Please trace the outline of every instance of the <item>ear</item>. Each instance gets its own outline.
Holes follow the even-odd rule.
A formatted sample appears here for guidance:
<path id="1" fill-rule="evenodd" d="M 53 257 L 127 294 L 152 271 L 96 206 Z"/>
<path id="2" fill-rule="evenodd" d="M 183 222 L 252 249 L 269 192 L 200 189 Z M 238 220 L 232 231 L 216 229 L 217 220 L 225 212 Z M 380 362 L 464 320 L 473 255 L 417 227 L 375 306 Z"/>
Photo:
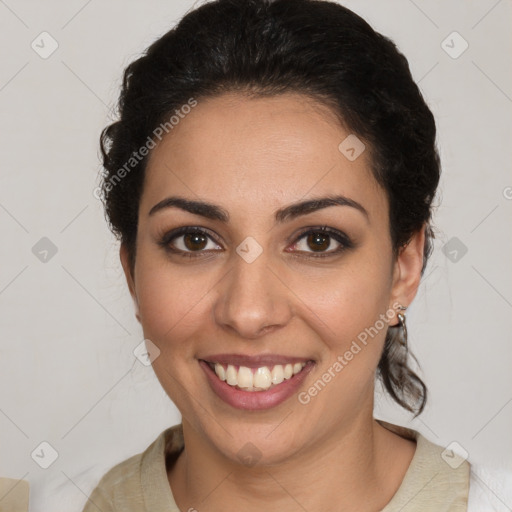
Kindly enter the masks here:
<path id="1" fill-rule="evenodd" d="M 130 293 L 134 302 L 135 310 L 135 315 L 140 324 L 141 321 L 139 307 L 136 291 L 134 277 L 131 270 L 130 266 L 127 246 L 123 242 L 120 247 L 120 258 L 121 262 L 127 282 Z"/>
<path id="2" fill-rule="evenodd" d="M 409 242 L 406 246 L 401 248 L 398 256 L 394 265 L 392 287 L 390 299 L 390 309 L 395 310 L 395 315 L 390 321 L 390 325 L 396 325 L 398 322 L 396 318 L 397 304 L 408 307 L 410 305 L 417 293 L 421 278 L 421 271 L 423 263 L 425 236 L 425 224 L 421 229 L 414 234 Z M 394 323 L 393 318 L 396 320 Z"/>

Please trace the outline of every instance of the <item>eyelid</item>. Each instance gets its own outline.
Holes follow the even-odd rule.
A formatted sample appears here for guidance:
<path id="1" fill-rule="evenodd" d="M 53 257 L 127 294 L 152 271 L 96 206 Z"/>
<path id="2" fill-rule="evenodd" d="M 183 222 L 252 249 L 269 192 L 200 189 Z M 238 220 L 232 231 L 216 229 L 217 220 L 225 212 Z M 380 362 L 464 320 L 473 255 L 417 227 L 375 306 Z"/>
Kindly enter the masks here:
<path id="1" fill-rule="evenodd" d="M 324 257 L 332 255 L 336 255 L 346 250 L 354 247 L 355 245 L 348 235 L 337 229 L 325 225 L 317 226 L 309 226 L 301 229 L 299 233 L 292 236 L 291 238 L 293 241 L 291 245 L 295 245 L 307 235 L 314 233 L 322 233 L 327 235 L 334 239 L 340 246 L 340 248 L 323 252 L 307 251 L 287 251 L 292 253 L 313 255 L 315 257 Z"/>
<path id="2" fill-rule="evenodd" d="M 315 226 L 307 226 L 300 229 L 298 233 L 293 234 L 287 241 L 287 248 L 291 245 L 295 245 L 307 235 L 314 233 L 323 233 L 334 239 L 341 246 L 337 249 L 324 252 L 306 251 L 289 251 L 285 248 L 285 252 L 295 253 L 299 256 L 305 254 L 315 257 L 326 257 L 340 254 L 343 251 L 354 247 L 352 240 L 343 232 L 325 225 L 317 225 Z M 212 250 L 213 249 L 194 251 L 184 251 L 180 249 L 172 248 L 171 241 L 185 234 L 192 233 L 199 233 L 207 237 L 217 245 L 224 249 L 223 245 L 218 241 L 216 236 L 209 229 L 198 226 L 185 225 L 168 231 L 158 237 L 158 244 L 171 253 L 193 257 L 220 251 L 218 249 Z"/>
<path id="3" fill-rule="evenodd" d="M 198 233 L 207 237 L 217 245 L 222 247 L 222 245 L 216 238 L 209 229 L 198 226 L 192 226 L 188 225 L 179 227 L 163 233 L 162 235 L 158 236 L 158 245 L 162 246 L 166 250 L 175 254 L 188 255 L 198 255 L 203 253 L 207 254 L 213 251 L 212 250 L 190 251 L 185 251 L 171 247 L 171 242 L 175 239 L 190 233 Z"/>

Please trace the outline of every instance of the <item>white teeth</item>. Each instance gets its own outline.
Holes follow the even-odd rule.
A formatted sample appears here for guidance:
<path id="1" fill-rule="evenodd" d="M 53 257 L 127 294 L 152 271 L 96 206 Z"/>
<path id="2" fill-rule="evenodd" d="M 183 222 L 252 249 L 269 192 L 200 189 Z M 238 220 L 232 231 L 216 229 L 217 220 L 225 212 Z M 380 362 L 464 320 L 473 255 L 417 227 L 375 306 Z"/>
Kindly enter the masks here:
<path id="1" fill-rule="evenodd" d="M 219 378 L 220 380 L 225 381 L 226 379 L 226 372 L 223 366 L 217 363 L 215 365 L 215 372 Z"/>
<path id="2" fill-rule="evenodd" d="M 256 391 L 267 390 L 272 387 L 279 384 L 288 379 L 302 370 L 307 363 L 300 363 L 281 365 L 275 365 L 271 368 L 265 366 L 254 369 L 240 365 L 238 372 L 234 365 L 227 365 L 227 369 L 221 364 L 215 362 L 214 369 L 216 374 L 221 381 L 224 381 L 231 386 L 235 386 L 246 391 Z"/>
<path id="3" fill-rule="evenodd" d="M 253 378 L 253 386 L 257 388 L 265 389 L 269 389 L 272 382 L 270 370 L 266 367 L 259 367 L 256 371 Z"/>
<path id="4" fill-rule="evenodd" d="M 237 376 L 237 372 L 233 365 L 229 365 L 227 366 L 226 377 L 226 382 L 230 385 L 234 386 L 238 384 Z"/>
<path id="5" fill-rule="evenodd" d="M 273 384 L 279 384 L 284 381 L 284 373 L 283 366 L 281 365 L 275 365 L 271 373 L 271 379 Z"/>
<path id="6" fill-rule="evenodd" d="M 253 375 L 251 369 L 247 367 L 241 366 L 239 369 L 237 379 L 237 385 L 241 388 L 253 388 Z"/>

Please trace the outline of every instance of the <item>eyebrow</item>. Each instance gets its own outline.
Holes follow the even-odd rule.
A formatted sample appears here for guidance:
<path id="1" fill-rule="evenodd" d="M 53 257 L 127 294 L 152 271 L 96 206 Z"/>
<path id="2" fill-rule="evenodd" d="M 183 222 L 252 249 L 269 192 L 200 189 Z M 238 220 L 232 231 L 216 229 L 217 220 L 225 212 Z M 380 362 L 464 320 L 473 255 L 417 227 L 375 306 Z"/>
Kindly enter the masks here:
<path id="1" fill-rule="evenodd" d="M 318 210 L 333 206 L 346 206 L 354 208 L 364 215 L 367 221 L 369 220 L 369 215 L 367 211 L 361 204 L 354 200 L 341 195 L 330 196 L 310 199 L 292 204 L 276 211 L 274 215 L 277 223 L 281 223 L 292 220 L 302 215 L 308 214 Z M 186 199 L 181 197 L 173 196 L 164 199 L 153 206 L 149 211 L 148 216 L 152 216 L 159 211 L 169 208 L 175 207 L 196 215 L 198 215 L 212 220 L 216 220 L 227 223 L 230 217 L 228 212 L 221 207 L 207 202 Z"/>

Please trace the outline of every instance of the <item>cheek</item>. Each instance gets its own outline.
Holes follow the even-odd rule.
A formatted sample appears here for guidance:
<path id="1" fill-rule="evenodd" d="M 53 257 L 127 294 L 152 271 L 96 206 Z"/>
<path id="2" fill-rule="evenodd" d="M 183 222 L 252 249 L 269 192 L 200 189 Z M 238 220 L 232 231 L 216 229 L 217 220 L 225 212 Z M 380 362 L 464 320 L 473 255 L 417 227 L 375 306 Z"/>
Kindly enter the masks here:
<path id="1" fill-rule="evenodd" d="M 346 335 L 356 335 L 362 329 L 375 323 L 381 313 L 386 313 L 390 294 L 389 277 L 381 265 L 352 265 L 348 263 L 343 265 L 337 270 L 319 275 L 314 279 L 307 279 L 296 277 L 294 289 L 300 298 L 317 316 L 320 324 L 324 324 L 326 331 L 330 333 L 332 338 L 346 339 Z"/>
<path id="2" fill-rule="evenodd" d="M 388 326 L 385 315 L 388 309 L 389 291 L 387 280 L 378 269 L 357 272 L 352 268 L 346 272 L 340 271 L 337 277 L 333 275 L 328 278 L 318 279 L 314 286 L 304 287 L 297 293 L 303 300 L 301 317 L 305 318 L 322 348 L 320 364 L 308 388 L 304 389 L 299 398 L 300 404 L 310 404 L 317 414 L 321 414 L 324 422 L 336 424 L 339 420 L 339 415 L 352 411 L 358 411 L 364 401 L 373 396 L 375 374 L 382 352 Z"/>
<path id="3" fill-rule="evenodd" d="M 140 270 L 137 280 L 139 307 L 144 338 L 152 341 L 160 351 L 159 355 L 152 363 L 153 369 L 164 390 L 183 414 L 193 414 L 192 403 L 189 398 L 189 393 L 196 397 L 199 393 L 196 388 L 201 379 L 202 370 L 195 360 L 197 345 L 194 341 L 199 332 L 208 332 L 206 323 L 210 317 L 211 299 L 209 292 L 216 282 L 207 276 L 202 279 L 192 273 L 180 271 L 167 263 L 157 263 L 156 259 L 145 262 L 140 258 Z"/>
<path id="4" fill-rule="evenodd" d="M 210 317 L 208 311 L 211 306 L 211 293 L 216 281 L 207 275 L 199 276 L 193 272 L 184 272 L 168 264 L 145 263 L 141 257 L 140 264 L 140 270 L 136 284 L 138 291 L 139 309 L 145 337 L 150 339 L 162 350 L 175 352 L 187 347 L 192 350 L 194 344 L 185 344 L 186 339 L 200 328 Z"/>
<path id="5" fill-rule="evenodd" d="M 344 350 L 345 346 L 374 324 L 387 309 L 390 291 L 390 276 L 388 260 L 374 255 L 385 254 L 383 246 L 378 251 L 374 240 L 340 260 L 336 266 L 317 266 L 282 265 L 280 272 L 288 287 L 277 299 L 289 302 L 301 318 L 313 328 L 324 344 L 338 351 Z M 213 312 L 218 295 L 218 285 L 223 273 L 221 269 L 208 266 L 190 264 L 185 271 L 180 265 L 172 264 L 142 243 L 137 256 L 136 284 L 141 320 L 145 337 L 150 339 L 162 350 L 186 350 L 180 345 L 185 345 L 191 351 L 195 344 L 185 342 L 201 329 L 215 328 L 215 320 Z"/>
<path id="6" fill-rule="evenodd" d="M 379 361 L 388 327 L 386 315 L 389 306 L 390 280 L 387 262 L 367 259 L 361 253 L 352 259 L 344 261 L 338 269 L 306 279 L 295 272 L 293 288 L 300 300 L 303 318 L 307 318 L 310 327 L 322 342 L 323 350 L 321 372 L 326 372 L 337 360 L 343 367 L 343 371 L 332 370 L 337 374 L 337 385 L 345 387 L 360 388 L 373 381 L 374 373 Z"/>

